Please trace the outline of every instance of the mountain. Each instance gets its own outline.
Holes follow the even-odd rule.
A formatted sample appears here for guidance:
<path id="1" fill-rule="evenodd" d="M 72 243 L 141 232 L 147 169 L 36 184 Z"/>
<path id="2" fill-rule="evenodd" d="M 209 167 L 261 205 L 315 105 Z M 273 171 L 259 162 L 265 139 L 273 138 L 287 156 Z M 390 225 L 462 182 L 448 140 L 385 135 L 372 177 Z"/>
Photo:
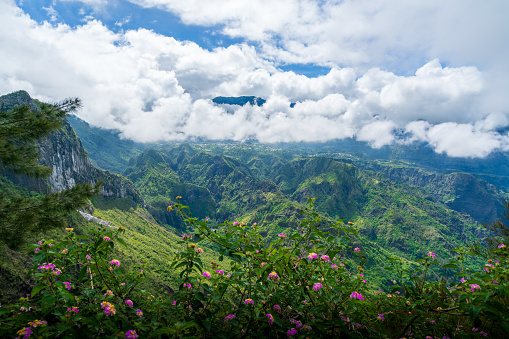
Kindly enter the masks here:
<path id="1" fill-rule="evenodd" d="M 126 267 L 146 261 L 151 282 L 145 288 L 152 291 L 159 290 L 171 292 L 174 276 L 169 269 L 168 259 L 180 246 L 176 244 L 179 238 L 156 221 L 149 212 L 150 207 L 133 184 L 123 176 L 96 168 L 90 160 L 80 140 L 68 122 L 64 120 L 61 128 L 51 133 L 46 139 L 39 141 L 40 162 L 52 168 L 52 173 L 47 179 L 36 179 L 10 173 L 5 171 L 0 174 L 0 189 L 4 192 L 14 191 L 21 195 L 35 196 L 72 187 L 74 184 L 84 182 L 90 183 L 101 181 L 103 184 L 101 194 L 91 199 L 90 205 L 84 209 L 95 216 L 111 223 L 114 227 L 123 226 L 126 230 L 125 241 L 129 247 L 120 247 L 115 249 L 119 259 Z M 0 303 L 12 302 L 30 292 L 37 280 L 26 278 L 28 271 L 33 264 L 32 253 L 25 251 L 15 251 L 0 242 Z M 24 90 L 0 97 L 0 103 L 2 110 L 25 104 L 36 110 L 39 103 L 31 98 Z M 67 221 L 68 227 L 72 227 L 77 235 L 90 237 L 88 232 L 103 226 L 94 222 L 89 222 L 77 212 L 70 215 Z M 62 228 L 43 233 L 30 234 L 25 243 L 35 243 L 42 239 L 52 239 L 56 242 L 67 234 Z M 206 258 L 212 260 L 211 251 L 207 251 Z"/>
<path id="2" fill-rule="evenodd" d="M 470 215 L 453 210 L 443 201 L 430 199 L 430 192 L 425 188 L 389 178 L 383 173 L 361 168 L 349 160 L 324 157 L 301 157 L 263 145 L 205 145 L 176 144 L 154 149 L 149 149 L 130 161 L 130 167 L 122 174 L 132 181 L 151 205 L 161 207 L 175 203 L 174 197 L 180 195 L 184 204 L 191 206 L 192 214 L 201 219 L 209 217 L 218 221 L 233 220 L 249 224 L 255 222 L 261 225 L 264 236 L 275 238 L 280 233 L 290 233 L 298 230 L 300 211 L 309 197 L 315 197 L 315 207 L 329 219 L 343 218 L 356 224 L 361 232 L 355 243 L 371 255 L 370 264 L 377 267 L 383 264 L 385 256 L 390 254 L 413 260 L 426 255 L 431 249 L 444 258 L 450 257 L 448 250 L 472 240 L 484 237 L 484 232 Z M 165 212 L 156 218 L 161 224 L 171 220 L 170 213 Z M 374 281 L 383 283 L 385 272 L 376 272 Z M 177 231 L 188 232 L 179 224 Z M 457 187 L 457 183 L 450 181 L 450 187 Z"/>
<path id="3" fill-rule="evenodd" d="M 87 122 L 72 114 L 68 116 L 68 121 L 74 130 L 80 137 L 81 142 L 87 151 L 92 162 L 96 167 L 116 173 L 120 173 L 127 168 L 129 159 L 141 153 L 148 145 L 137 143 L 127 139 L 121 139 L 119 131 L 114 131 L 91 126 Z"/>
<path id="4" fill-rule="evenodd" d="M 217 104 L 223 104 L 236 105 L 243 106 L 247 104 L 261 106 L 267 101 L 263 99 L 258 97 L 252 96 L 227 97 L 225 97 L 219 96 L 214 98 L 213 97 L 212 101 Z"/>

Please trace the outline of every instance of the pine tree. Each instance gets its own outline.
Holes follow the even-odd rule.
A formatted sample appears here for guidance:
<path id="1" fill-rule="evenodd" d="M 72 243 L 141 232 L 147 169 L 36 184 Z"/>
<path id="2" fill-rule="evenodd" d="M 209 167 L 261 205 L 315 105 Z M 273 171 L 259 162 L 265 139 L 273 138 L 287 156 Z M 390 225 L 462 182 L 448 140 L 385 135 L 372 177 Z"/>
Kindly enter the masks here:
<path id="1" fill-rule="evenodd" d="M 70 189 L 55 193 L 45 194 L 37 194 L 25 192 L 13 184 L 4 177 L 0 177 L 0 241 L 14 247 L 24 243 L 27 234 L 41 232 L 65 226 L 67 217 L 70 212 L 86 205 L 88 200 L 99 192 L 99 185 L 78 184 Z M 51 168 L 40 164 L 37 141 L 47 136 L 54 130 L 60 128 L 67 113 L 76 109 L 80 104 L 79 99 L 71 99 L 57 105 L 47 104 L 40 104 L 37 109 L 32 109 L 27 105 L 18 106 L 9 110 L 0 110 L 0 170 L 40 178 L 44 178 L 51 174 Z"/>

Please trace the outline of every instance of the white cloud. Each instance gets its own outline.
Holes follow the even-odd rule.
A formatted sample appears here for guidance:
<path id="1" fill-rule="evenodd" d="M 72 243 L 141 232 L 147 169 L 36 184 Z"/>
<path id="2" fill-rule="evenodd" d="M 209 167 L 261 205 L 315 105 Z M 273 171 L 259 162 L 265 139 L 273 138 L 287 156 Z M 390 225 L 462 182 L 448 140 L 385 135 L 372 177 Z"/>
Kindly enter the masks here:
<path id="1" fill-rule="evenodd" d="M 361 9 L 356 2 L 333 2 L 297 1 L 265 2 L 262 9 L 236 1 L 224 1 L 224 7 L 212 2 L 140 1 L 147 5 L 164 6 L 179 14 L 185 22 L 207 25 L 222 23 L 224 30 L 261 41 L 258 47 L 248 42 L 207 50 L 192 42 L 184 42 L 143 29 L 114 32 L 99 21 L 93 20 L 75 28 L 65 25 L 37 24 L 10 2 L 0 2 L 0 94 L 22 89 L 42 100 L 58 100 L 71 96 L 80 96 L 85 104 L 79 115 L 93 125 L 120 130 L 123 136 L 139 141 L 180 140 L 195 138 L 243 140 L 256 139 L 262 142 L 315 141 L 350 138 L 365 141 L 375 148 L 401 141 L 394 131 L 403 128 L 410 136 L 403 141 L 421 141 L 429 143 L 438 152 L 453 156 L 482 157 L 497 149 L 508 149 L 509 141 L 497 131 L 509 125 L 509 106 L 498 96 L 492 97 L 494 87 L 502 92 L 505 77 L 494 83 L 492 73 L 473 65 L 443 66 L 436 57 L 426 59 L 406 75 L 378 67 L 366 67 L 378 57 L 372 51 L 383 52 L 388 38 L 363 23 L 370 18 L 378 30 L 386 23 L 389 33 L 402 29 L 400 22 L 391 22 L 393 7 L 384 1 L 359 1 L 367 6 Z M 278 62 L 304 58 L 332 66 L 328 74 L 314 78 L 278 70 Z M 263 106 L 226 107 L 214 105 L 209 99 L 218 96 L 256 95 L 268 100 Z M 396 0 L 409 16 L 401 19 L 413 30 L 425 23 L 412 23 L 413 19 L 424 21 L 439 8 L 436 1 L 415 5 L 424 12 L 419 20 L 409 4 Z M 390 45 L 400 54 L 412 47 L 424 51 L 401 32 Z M 428 49 L 431 39 L 414 32 Z M 283 13 L 280 21 L 268 22 L 276 13 Z M 352 58 L 359 58 L 358 62 L 337 66 Z M 89 1 L 88 4 L 101 5 L 102 1 Z M 193 11 L 202 3 L 204 11 Z M 404 45 L 400 51 L 395 43 Z"/>

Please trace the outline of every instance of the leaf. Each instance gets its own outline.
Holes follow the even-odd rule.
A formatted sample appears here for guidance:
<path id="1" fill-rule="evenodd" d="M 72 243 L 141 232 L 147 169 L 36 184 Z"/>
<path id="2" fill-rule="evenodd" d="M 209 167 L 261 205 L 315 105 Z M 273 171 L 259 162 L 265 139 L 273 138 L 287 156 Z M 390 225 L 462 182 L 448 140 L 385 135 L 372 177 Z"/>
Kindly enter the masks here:
<path id="1" fill-rule="evenodd" d="M 78 278 L 78 281 L 81 281 L 83 278 L 87 270 L 87 267 L 85 266 L 84 265 L 80 271 Z"/>
<path id="2" fill-rule="evenodd" d="M 468 311 L 472 320 L 474 320 L 476 319 L 478 315 L 481 310 L 481 308 L 474 305 L 471 305 L 468 309 Z"/>
<path id="3" fill-rule="evenodd" d="M 117 239 L 124 247 L 128 247 L 124 240 L 121 238 L 117 238 Z"/>
<path id="4" fill-rule="evenodd" d="M 31 297 L 32 297 L 45 288 L 49 286 L 46 284 L 40 284 L 42 285 L 38 285 L 33 288 L 31 292 Z"/>

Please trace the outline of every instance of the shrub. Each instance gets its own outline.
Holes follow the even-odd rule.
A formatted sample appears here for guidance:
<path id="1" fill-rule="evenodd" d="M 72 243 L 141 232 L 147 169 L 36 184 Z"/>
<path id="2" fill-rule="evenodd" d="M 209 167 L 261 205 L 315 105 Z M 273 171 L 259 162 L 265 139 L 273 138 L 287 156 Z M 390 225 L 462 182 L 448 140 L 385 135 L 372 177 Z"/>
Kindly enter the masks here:
<path id="1" fill-rule="evenodd" d="M 361 248 L 352 248 L 352 240 L 357 234 L 354 224 L 341 221 L 329 223 L 316 212 L 310 199 L 299 228 L 291 234 L 279 234 L 276 240 L 261 237 L 258 225 L 229 222 L 211 226 L 209 220 L 201 221 L 187 214 L 187 207 L 179 203 L 172 207 L 194 231 L 193 235 L 182 234 L 183 250 L 175 254 L 171 267 L 179 273 L 179 289 L 168 298 L 161 296 L 155 297 L 139 288 L 139 282 L 145 278 L 142 265 L 130 271 L 112 256 L 115 243 L 125 244 L 122 239 L 123 229 L 114 230 L 101 228 L 94 232 L 92 239 L 76 236 L 70 229 L 65 241 L 55 244 L 45 241 L 30 246 L 35 252 L 33 274 L 39 279 L 31 294 L 21 298 L 19 303 L 0 308 L 0 335 L 51 337 L 162 337 L 233 338 L 237 337 L 348 338 L 445 338 L 503 337 L 509 333 L 509 313 L 507 298 L 507 256 L 500 255 L 500 261 L 491 260 L 476 273 L 462 267 L 466 257 L 472 255 L 467 248 L 454 249 L 458 257 L 442 267 L 456 271 L 457 281 L 429 281 L 430 274 L 439 264 L 434 253 L 418 261 L 418 268 L 407 268 L 399 258 L 387 258 L 387 269 L 393 271 L 395 276 L 390 291 L 370 291 L 365 284 L 370 275 L 363 268 L 365 257 Z M 200 242 L 212 242 L 219 250 L 218 261 L 227 261 L 230 270 L 219 269 L 217 262 L 205 263 L 201 259 L 203 251 Z M 500 246 L 492 255 L 505 254 L 508 247 Z"/>

